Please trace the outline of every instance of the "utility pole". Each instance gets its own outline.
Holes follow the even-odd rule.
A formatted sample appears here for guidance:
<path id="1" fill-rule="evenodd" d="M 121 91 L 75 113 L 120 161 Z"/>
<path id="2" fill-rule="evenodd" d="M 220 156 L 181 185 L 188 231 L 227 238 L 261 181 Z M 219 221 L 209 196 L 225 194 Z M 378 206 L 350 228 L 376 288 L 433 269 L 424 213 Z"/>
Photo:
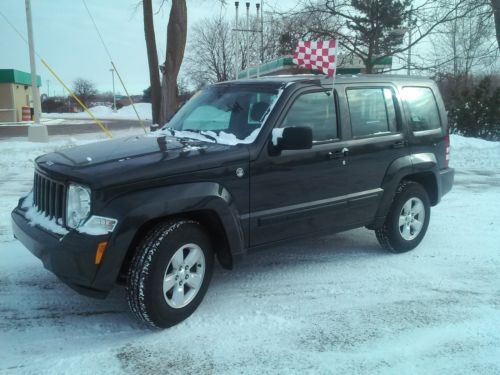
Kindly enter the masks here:
<path id="1" fill-rule="evenodd" d="M 245 51 L 245 60 L 247 67 L 247 78 L 249 78 L 250 71 L 249 67 L 250 69 L 251 63 L 250 65 L 250 60 L 248 48 L 248 43 L 249 39 L 247 35 L 245 35 L 246 46 Z M 249 14 L 250 2 L 246 2 L 246 29 L 249 30 Z"/>
<path id="2" fill-rule="evenodd" d="M 116 112 L 116 103 L 115 88 L 114 71 L 114 70 L 112 67 L 110 70 L 112 74 L 112 80 L 113 98 L 113 112 Z"/>
<path id="3" fill-rule="evenodd" d="M 50 80 L 46 80 L 47 86 L 47 97 L 50 97 Z"/>
<path id="4" fill-rule="evenodd" d="M 263 61 L 261 57 L 262 53 L 262 45 L 263 41 L 262 39 L 263 33 L 262 31 L 261 35 L 259 47 L 259 52 L 258 50 L 256 54 L 257 56 L 257 69 L 256 74 L 258 79 L 260 76 L 260 66 L 262 62 Z M 257 18 L 256 19 L 257 26 L 260 22 L 259 16 L 261 16 L 260 11 L 260 5 L 258 2 L 256 5 Z"/>
<path id="5" fill-rule="evenodd" d="M 262 64 L 264 61 L 264 0 L 261 0 L 260 9 L 261 32 L 260 39 L 261 42 L 260 47 L 260 59 Z"/>
<path id="6" fill-rule="evenodd" d="M 235 77 L 236 81 L 238 79 L 239 69 L 239 34 L 237 30 L 239 26 L 238 19 L 239 7 L 239 3 L 237 0 L 235 3 L 235 11 L 236 9 L 235 18 L 235 26 L 233 30 L 235 38 Z"/>
<path id="7" fill-rule="evenodd" d="M 34 48 L 33 33 L 31 10 L 31 4 L 30 0 L 25 0 L 26 13 L 28 37 L 29 52 L 30 60 L 31 78 L 32 96 L 34 112 L 34 125 L 29 127 L 28 132 L 28 140 L 35 142 L 48 142 L 48 133 L 46 125 L 41 125 L 40 120 L 41 108 L 39 90 L 38 90 Z"/>
<path id="8" fill-rule="evenodd" d="M 409 44 L 408 52 L 407 65 L 408 63 L 407 70 L 407 75 L 410 76 L 411 74 L 411 54 L 412 34 L 412 30 L 413 22 L 412 20 L 413 4 L 410 9 L 408 23 L 408 34 L 409 32 L 408 41 L 408 46 Z"/>

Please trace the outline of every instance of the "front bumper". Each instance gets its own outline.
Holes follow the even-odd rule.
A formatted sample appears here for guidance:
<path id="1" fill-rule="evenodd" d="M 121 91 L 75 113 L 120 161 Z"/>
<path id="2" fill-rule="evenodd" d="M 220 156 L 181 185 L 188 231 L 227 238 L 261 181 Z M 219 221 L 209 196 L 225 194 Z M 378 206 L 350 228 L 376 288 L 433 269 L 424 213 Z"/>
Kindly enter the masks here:
<path id="1" fill-rule="evenodd" d="M 94 283 L 99 267 L 95 262 L 96 249 L 100 241 L 107 241 L 108 235 L 96 236 L 83 234 L 73 230 L 63 236 L 48 231 L 37 226 L 32 226 L 25 217 L 23 209 L 17 207 L 12 212 L 12 225 L 14 236 L 29 250 L 42 261 L 44 267 L 53 273 L 66 284 L 81 294 L 98 298 L 105 298 L 110 291 L 99 287 Z"/>

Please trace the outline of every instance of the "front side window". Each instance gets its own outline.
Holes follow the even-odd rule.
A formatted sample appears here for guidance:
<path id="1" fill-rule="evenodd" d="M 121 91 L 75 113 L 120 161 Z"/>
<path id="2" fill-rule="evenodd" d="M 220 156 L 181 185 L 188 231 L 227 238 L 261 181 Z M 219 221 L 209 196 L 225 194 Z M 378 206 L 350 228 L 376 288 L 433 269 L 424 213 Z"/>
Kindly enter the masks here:
<path id="1" fill-rule="evenodd" d="M 397 131 L 396 111 L 395 109 L 392 90 L 387 88 L 357 88 L 347 90 L 347 96 L 353 137 L 361 137 L 373 135 L 389 134 Z"/>
<path id="2" fill-rule="evenodd" d="M 334 99 L 331 94 L 331 91 L 322 91 L 303 94 L 296 99 L 289 110 L 281 126 L 281 127 L 302 126 L 308 126 L 312 128 L 313 138 L 315 142 L 330 140 L 338 138 L 336 109 Z"/>
<path id="3" fill-rule="evenodd" d="M 175 135 L 188 137 L 194 134 L 201 139 L 211 140 L 226 144 L 251 143 L 256 138 L 267 115 L 278 96 L 278 89 L 246 86 L 224 85 L 207 87 L 199 92 L 178 111 L 163 129 L 173 130 Z"/>
<path id="4" fill-rule="evenodd" d="M 440 127 L 441 123 L 440 122 L 439 113 L 436 101 L 431 89 L 427 87 L 404 87 L 402 91 L 404 100 L 409 116 L 409 124 L 412 131 L 421 131 L 441 128 Z"/>

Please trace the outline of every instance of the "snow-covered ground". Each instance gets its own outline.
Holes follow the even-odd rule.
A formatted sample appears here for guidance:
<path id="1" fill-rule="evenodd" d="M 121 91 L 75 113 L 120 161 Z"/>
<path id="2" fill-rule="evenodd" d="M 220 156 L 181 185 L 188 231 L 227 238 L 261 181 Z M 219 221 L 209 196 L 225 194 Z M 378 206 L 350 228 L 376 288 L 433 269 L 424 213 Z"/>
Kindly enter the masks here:
<path id="1" fill-rule="evenodd" d="M 131 104 L 123 107 L 115 112 L 110 107 L 104 106 L 97 106 L 89 108 L 89 109 L 94 116 L 100 119 L 129 119 L 136 120 L 137 116 Z M 79 112 L 77 113 L 43 113 L 41 117 L 48 119 L 90 119 L 90 116 L 85 112 Z M 135 109 L 142 120 L 151 120 L 152 116 L 151 111 L 151 103 L 135 103 Z"/>
<path id="2" fill-rule="evenodd" d="M 8 215 L 19 197 L 31 188 L 32 160 L 36 155 L 62 147 L 89 141 L 91 135 L 85 135 L 77 141 L 54 137 L 48 145 L 14 141 L 0 141 L 0 166 L 3 174 L 0 187 L 0 373 L 67 374 L 126 373 L 154 374 L 158 373 L 201 374 L 309 373 L 314 374 L 344 373 L 439 374 L 499 374 L 500 368 L 500 144 L 452 136 L 452 165 L 458 169 L 454 188 L 433 211 L 427 236 L 417 250 L 393 256 L 380 249 L 373 234 L 362 229 L 282 246 L 252 255 L 233 271 L 217 269 L 204 301 L 191 318 L 175 327 L 164 331 L 152 331 L 136 323 L 128 311 L 123 290 L 118 288 L 105 300 L 96 300 L 78 295 L 56 279 L 18 242 L 12 239 Z"/>

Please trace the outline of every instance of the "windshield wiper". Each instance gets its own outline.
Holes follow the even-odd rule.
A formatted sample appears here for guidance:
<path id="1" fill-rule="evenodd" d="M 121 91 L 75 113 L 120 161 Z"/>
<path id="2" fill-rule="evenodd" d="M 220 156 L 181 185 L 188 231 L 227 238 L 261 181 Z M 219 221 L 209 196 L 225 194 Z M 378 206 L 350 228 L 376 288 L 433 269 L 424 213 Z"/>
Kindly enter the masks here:
<path id="1" fill-rule="evenodd" d="M 183 129 L 183 131 L 188 131 L 196 133 L 201 135 L 209 139 L 215 141 L 213 142 L 218 143 L 217 139 L 214 137 L 208 134 L 204 133 L 204 131 L 203 130 L 191 129 Z"/>

